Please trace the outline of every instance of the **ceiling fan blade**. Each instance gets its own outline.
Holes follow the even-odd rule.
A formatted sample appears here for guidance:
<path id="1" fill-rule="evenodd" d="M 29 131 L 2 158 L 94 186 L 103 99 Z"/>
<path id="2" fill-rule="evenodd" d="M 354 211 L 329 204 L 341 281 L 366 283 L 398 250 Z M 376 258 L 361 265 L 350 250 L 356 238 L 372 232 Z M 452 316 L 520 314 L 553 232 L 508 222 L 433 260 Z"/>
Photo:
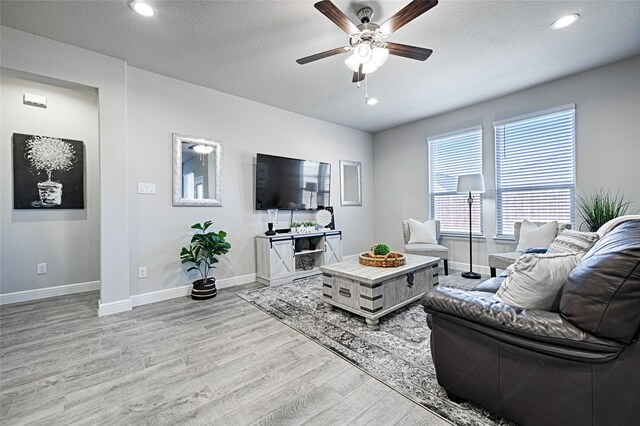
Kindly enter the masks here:
<path id="1" fill-rule="evenodd" d="M 354 34 L 359 32 L 359 31 L 355 24 L 348 19 L 346 15 L 337 8 L 331 1 L 327 0 L 323 0 L 314 4 L 314 7 L 318 10 L 333 22 L 345 32 L 348 34 Z"/>
<path id="2" fill-rule="evenodd" d="M 438 0 L 414 0 L 399 11 L 380 26 L 380 30 L 385 34 L 389 35 L 438 4 Z"/>
<path id="3" fill-rule="evenodd" d="M 433 50 L 425 48 L 418 47 L 395 43 L 387 42 L 385 45 L 391 55 L 406 57 L 412 59 L 424 61 L 433 53 Z"/>
<path id="4" fill-rule="evenodd" d="M 366 76 L 367 75 L 362 72 L 363 66 L 363 64 L 360 64 L 358 72 L 354 72 L 353 74 L 352 83 L 357 83 L 364 80 Z"/>
<path id="5" fill-rule="evenodd" d="M 302 65 L 311 62 L 328 57 L 338 54 L 344 53 L 350 50 L 350 47 L 342 47 L 336 48 L 319 53 L 302 58 L 296 60 L 297 63 Z"/>

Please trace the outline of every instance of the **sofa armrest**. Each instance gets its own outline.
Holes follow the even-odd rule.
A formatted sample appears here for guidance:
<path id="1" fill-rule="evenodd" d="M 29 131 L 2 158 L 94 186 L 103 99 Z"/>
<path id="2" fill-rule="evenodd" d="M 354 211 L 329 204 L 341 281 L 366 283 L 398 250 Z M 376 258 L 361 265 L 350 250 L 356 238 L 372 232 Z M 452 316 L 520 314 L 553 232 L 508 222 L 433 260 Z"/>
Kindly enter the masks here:
<path id="1" fill-rule="evenodd" d="M 425 294 L 422 299 L 425 312 L 435 316 L 444 315 L 499 331 L 503 334 L 501 340 L 510 342 L 530 340 L 583 350 L 617 356 L 625 346 L 618 343 L 597 337 L 585 332 L 563 318 L 557 313 L 539 310 L 527 310 L 504 304 L 493 300 L 490 293 L 479 291 L 467 291 L 441 287 L 436 287 Z M 516 336 L 525 339 L 515 339 Z"/>

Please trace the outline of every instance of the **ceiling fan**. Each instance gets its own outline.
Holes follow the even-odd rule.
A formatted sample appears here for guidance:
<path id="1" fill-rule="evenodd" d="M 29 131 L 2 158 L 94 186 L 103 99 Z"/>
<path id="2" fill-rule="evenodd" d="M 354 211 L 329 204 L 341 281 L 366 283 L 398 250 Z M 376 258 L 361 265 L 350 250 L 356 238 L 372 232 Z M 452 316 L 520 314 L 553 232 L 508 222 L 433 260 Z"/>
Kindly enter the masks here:
<path id="1" fill-rule="evenodd" d="M 316 2 L 313 6 L 349 35 L 349 45 L 333 49 L 299 59 L 295 62 L 302 65 L 324 58 L 347 52 L 354 52 L 345 61 L 346 65 L 354 71 L 352 82 L 356 83 L 364 80 L 366 74 L 373 72 L 385 62 L 389 54 L 422 61 L 426 60 L 434 51 L 429 49 L 384 41 L 387 37 L 397 30 L 438 4 L 438 0 L 413 0 L 407 5 L 383 23 L 379 25 L 371 22 L 373 11 L 370 7 L 361 8 L 356 15 L 361 23 L 357 26 L 329 0 Z"/>

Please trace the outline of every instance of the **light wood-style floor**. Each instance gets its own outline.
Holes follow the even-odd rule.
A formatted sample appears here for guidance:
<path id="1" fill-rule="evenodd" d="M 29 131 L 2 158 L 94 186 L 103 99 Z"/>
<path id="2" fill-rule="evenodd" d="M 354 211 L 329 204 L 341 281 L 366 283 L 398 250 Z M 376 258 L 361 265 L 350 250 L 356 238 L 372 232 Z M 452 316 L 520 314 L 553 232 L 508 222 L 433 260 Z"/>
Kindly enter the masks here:
<path id="1" fill-rule="evenodd" d="M 361 371 L 344 360 L 236 296 L 237 287 L 220 291 L 215 300 L 194 301 L 186 297 L 138 307 L 129 312 L 97 318 L 98 292 L 91 292 L 0 307 L 0 421 L 1 425 L 26 424 L 56 425 L 61 424 L 187 424 L 220 425 L 269 424 L 342 425 L 444 425 L 448 423 Z"/>

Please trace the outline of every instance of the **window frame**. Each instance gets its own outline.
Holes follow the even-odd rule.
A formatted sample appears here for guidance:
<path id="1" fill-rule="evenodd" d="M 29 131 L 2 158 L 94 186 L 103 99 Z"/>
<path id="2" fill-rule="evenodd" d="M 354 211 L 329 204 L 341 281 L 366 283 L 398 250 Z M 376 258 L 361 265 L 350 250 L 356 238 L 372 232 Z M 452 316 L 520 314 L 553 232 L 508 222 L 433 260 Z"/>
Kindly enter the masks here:
<path id="1" fill-rule="evenodd" d="M 574 227 L 576 220 L 576 209 L 575 205 L 577 157 L 576 152 L 577 148 L 576 143 L 576 105 L 573 103 L 534 112 L 493 122 L 494 137 L 495 185 L 496 196 L 495 200 L 496 224 L 496 239 L 514 239 L 514 234 L 509 234 L 505 233 L 503 220 L 504 214 L 502 199 L 504 193 L 515 192 L 532 192 L 550 190 L 569 191 L 569 210 L 570 224 Z M 500 189 L 500 183 L 501 161 L 499 157 L 500 153 L 498 144 L 499 128 L 512 123 L 520 122 L 556 113 L 572 111 L 572 169 L 572 183 L 568 184 L 564 183 L 559 185 L 525 185 L 511 186 L 507 189 Z M 551 218 L 548 220 L 560 220 L 557 218 Z"/>
<path id="2" fill-rule="evenodd" d="M 475 173 L 483 173 L 483 135 L 484 127 L 480 124 L 475 126 L 470 127 L 446 133 L 434 135 L 427 137 L 428 163 L 428 167 L 429 171 L 428 176 L 428 208 L 429 212 L 428 217 L 432 220 L 441 220 L 441 235 L 447 237 L 469 237 L 468 229 L 459 231 L 447 230 L 442 224 L 442 219 L 435 217 L 435 196 L 457 196 L 464 197 L 465 212 L 465 216 L 468 216 L 468 205 L 466 201 L 468 197 L 468 193 L 460 193 L 455 190 L 435 193 L 432 189 L 432 175 L 433 169 L 432 143 L 437 143 L 438 140 L 459 136 L 467 135 L 473 133 L 478 132 L 478 139 L 480 155 L 479 162 L 480 170 L 471 170 L 467 173 L 461 173 L 456 176 Z M 477 218 L 479 222 L 479 232 L 473 232 L 471 236 L 479 238 L 484 238 L 484 216 L 483 212 L 484 194 L 473 194 L 474 206 L 477 206 L 477 212 L 474 212 L 473 219 Z"/>

